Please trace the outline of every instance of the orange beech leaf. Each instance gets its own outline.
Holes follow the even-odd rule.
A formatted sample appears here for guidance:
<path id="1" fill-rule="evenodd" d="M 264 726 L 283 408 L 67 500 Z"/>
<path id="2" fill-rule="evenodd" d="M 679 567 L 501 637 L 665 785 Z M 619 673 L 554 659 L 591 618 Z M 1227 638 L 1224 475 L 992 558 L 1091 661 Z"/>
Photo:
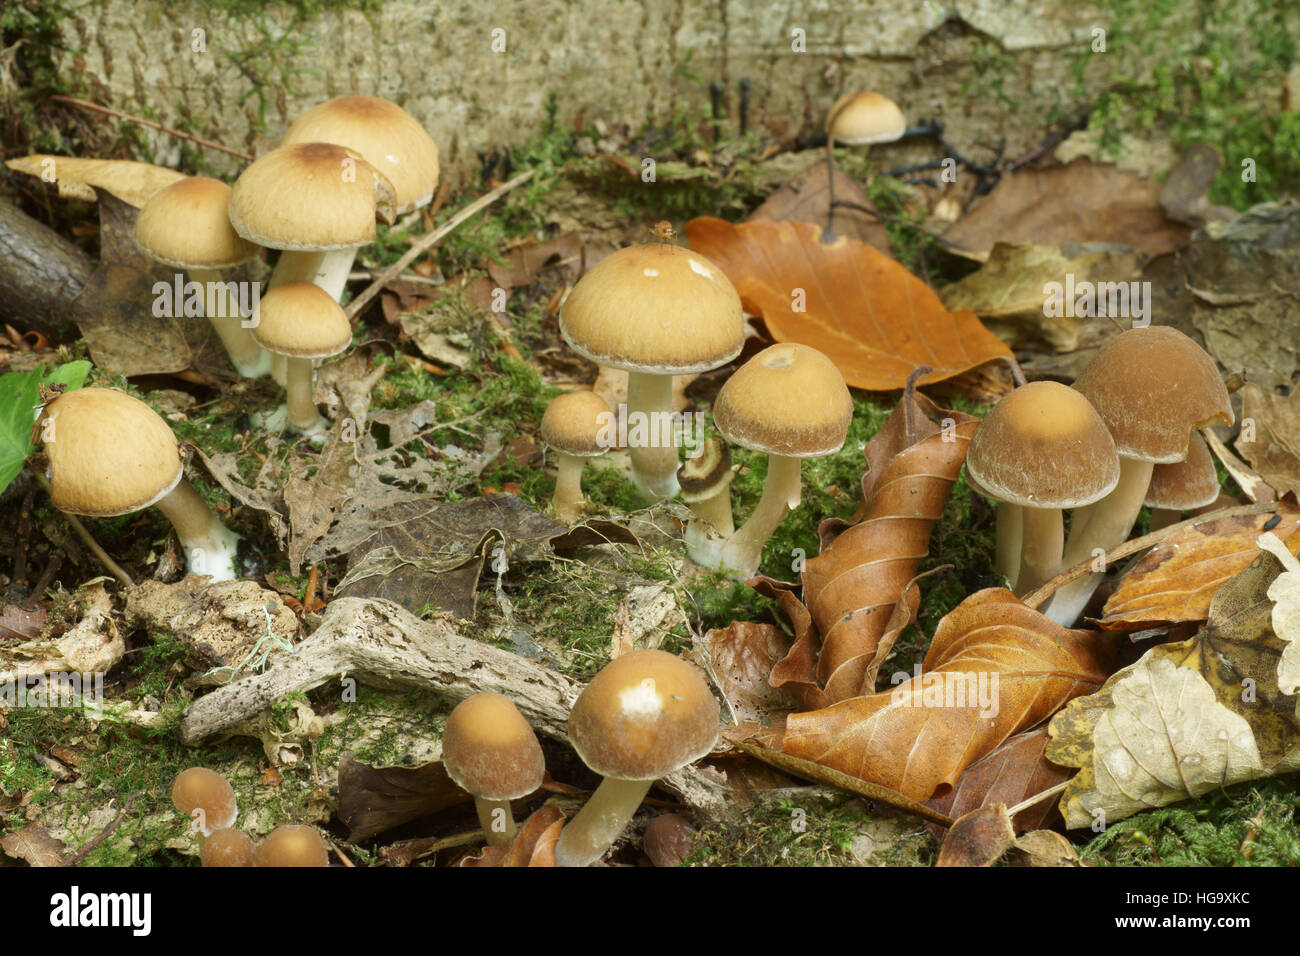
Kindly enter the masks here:
<path id="1" fill-rule="evenodd" d="M 1269 528 L 1294 552 L 1300 544 L 1300 508 L 1289 496 L 1280 502 L 1276 513 L 1232 516 L 1194 525 L 1172 535 L 1147 553 L 1126 573 L 1104 607 L 1101 627 L 1118 630 L 1139 630 L 1160 624 L 1202 621 L 1207 618 L 1212 599 L 1224 584 L 1250 564 L 1261 552 L 1256 540 L 1270 522 L 1281 518 Z"/>
<path id="2" fill-rule="evenodd" d="M 486 846 L 477 855 L 464 857 L 458 864 L 462 867 L 555 867 L 555 847 L 565 820 L 563 813 L 554 805 L 547 803 L 529 817 L 518 830 L 515 837 L 509 845 L 504 847 Z"/>
<path id="3" fill-rule="evenodd" d="M 891 690 L 843 701 L 823 709 L 788 716 L 780 746 L 784 752 L 887 787 L 919 802 L 949 793 L 965 769 L 1000 746 L 1008 738 L 1047 719 L 1072 698 L 1095 692 L 1110 674 L 1116 653 L 1109 637 L 1096 631 L 1068 630 L 1024 605 L 1008 590 L 994 587 L 971 595 L 941 621 L 923 665 L 924 673 Z"/>
<path id="4" fill-rule="evenodd" d="M 776 597 L 794 625 L 796 640 L 788 655 L 772 669 L 771 684 L 798 694 L 806 707 L 816 709 L 873 691 L 878 670 L 900 633 L 914 618 L 921 599 L 916 574 L 920 561 L 928 554 L 931 531 L 960 472 L 977 420 L 962 413 L 938 408 L 930 400 L 908 389 L 890 418 L 863 451 L 870 466 L 863 479 L 864 498 L 852 524 L 832 520 L 822 523 L 822 553 L 806 561 L 802 575 L 803 603 L 791 593 L 791 585 L 761 577 L 752 582 L 760 592 Z"/>
<path id="5" fill-rule="evenodd" d="M 878 392 L 902 388 L 916 367 L 931 368 L 919 384 L 940 382 L 995 359 L 1011 360 L 1011 351 L 969 311 L 948 312 L 932 289 L 893 259 L 862 241 L 843 235 L 823 245 L 820 227 L 812 223 L 760 220 L 734 225 L 719 219 L 704 217 L 690 221 L 685 228 L 692 248 L 720 266 L 736 288 L 747 310 L 762 317 L 771 336 L 779 342 L 793 341 L 819 349 L 835 363 L 849 385 Z"/>

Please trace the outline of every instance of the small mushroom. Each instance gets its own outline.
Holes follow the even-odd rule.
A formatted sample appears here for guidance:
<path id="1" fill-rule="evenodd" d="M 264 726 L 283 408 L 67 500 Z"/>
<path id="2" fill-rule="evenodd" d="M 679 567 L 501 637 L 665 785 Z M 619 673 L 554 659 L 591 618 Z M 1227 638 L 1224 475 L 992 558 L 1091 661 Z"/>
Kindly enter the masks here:
<path id="1" fill-rule="evenodd" d="M 509 802 L 535 792 L 543 783 L 545 768 L 544 757 L 536 735 L 510 699 L 498 693 L 479 693 L 459 703 L 449 716 L 442 739 L 442 762 L 449 776 L 462 789 L 473 795 L 477 812 L 487 843 L 496 846 L 508 846 L 517 831 Z"/>
<path id="2" fill-rule="evenodd" d="M 286 427 L 305 435 L 319 434 L 328 427 L 328 422 L 319 414 L 313 398 L 314 376 L 312 362 L 339 354 L 350 344 L 352 332 L 344 310 L 325 290 L 310 282 L 290 282 L 272 289 L 261 299 L 252 335 L 269 352 L 286 357 L 286 402 L 282 413 L 271 416 L 262 424 L 270 428 Z"/>
<path id="3" fill-rule="evenodd" d="M 190 279 L 204 286 L 204 314 L 222 342 L 236 370 L 245 378 L 256 378 L 268 374 L 271 364 L 270 356 L 253 339 L 227 286 L 220 281 L 220 272 L 257 256 L 258 247 L 239 236 L 227 217 L 231 188 L 220 181 L 205 177 L 191 177 L 178 181 L 154 194 L 140 210 L 134 229 L 136 244 L 150 258 L 188 272 Z"/>
<path id="4" fill-rule="evenodd" d="M 195 489 L 184 478 L 179 446 L 170 428 L 147 404 L 115 389 L 92 387 L 65 392 L 44 408 L 41 433 L 48 462 L 53 506 L 68 513 L 102 518 L 131 513 L 155 506 L 170 520 L 185 552 L 190 573 L 211 575 L 217 581 L 237 578 L 235 563 L 239 537 L 223 525 Z"/>
<path id="5" fill-rule="evenodd" d="M 329 863 L 328 849 L 323 839 L 313 827 L 301 825 L 281 825 L 271 832 L 258 847 L 255 856 L 255 865 L 259 867 L 327 867 Z"/>
<path id="6" fill-rule="evenodd" d="M 597 674 L 581 693 L 568 720 L 568 733 L 574 749 L 588 767 L 605 778 L 575 817 L 564 828 L 556 847 L 556 861 L 559 866 L 587 866 L 601 857 L 630 821 L 655 780 L 708 754 L 717 742 L 719 706 L 697 669 L 671 654 L 656 650 L 640 650 L 618 657 Z"/>
<path id="7" fill-rule="evenodd" d="M 779 343 L 758 353 L 725 382 L 714 403 L 714 419 L 719 432 L 731 443 L 768 455 L 763 495 L 745 523 L 719 547 L 704 549 L 704 566 L 717 567 L 742 579 L 752 577 L 761 562 L 763 546 L 787 515 L 801 501 L 801 460 L 832 455 L 842 447 L 853 413 L 852 400 L 841 373 L 825 355 L 811 347 L 795 343 Z"/>
<path id="8" fill-rule="evenodd" d="M 713 370 L 738 356 L 745 340 L 740 296 L 720 269 L 698 253 L 662 242 L 623 248 L 601 260 L 582 277 L 564 302 L 559 319 L 562 336 L 575 352 L 599 364 L 628 371 L 627 438 L 633 483 L 649 499 L 669 498 L 677 494 L 678 455 L 672 404 L 672 376 Z"/>
<path id="9" fill-rule="evenodd" d="M 734 519 L 729 489 L 736 473 L 728 445 L 715 435 L 702 443 L 695 456 L 687 459 L 677 473 L 682 499 L 695 515 L 688 524 L 684 535 L 688 556 L 700 563 L 696 556 L 703 556 L 711 545 L 716 546 L 716 539 L 726 539 L 734 533 Z"/>
<path id="10" fill-rule="evenodd" d="M 828 209 L 826 231 L 831 232 L 834 213 L 834 147 L 837 142 L 849 146 L 868 145 L 895 141 L 901 138 L 907 129 L 903 113 L 892 100 L 874 91 L 859 91 L 847 93 L 835 102 L 828 113 L 827 124 Z"/>
<path id="11" fill-rule="evenodd" d="M 1218 477 L 1208 446 L 1198 431 L 1192 431 L 1188 455 L 1182 462 L 1155 465 L 1144 503 L 1151 511 L 1150 530 L 1155 531 L 1177 522 L 1184 511 L 1191 511 L 1215 503 L 1220 493 Z"/>
<path id="12" fill-rule="evenodd" d="M 191 820 L 197 831 L 205 837 L 210 837 L 217 831 L 228 829 L 234 825 L 237 817 L 237 806 L 235 794 L 228 781 L 215 771 L 201 767 L 195 767 L 182 771 L 174 780 L 171 792 L 172 801 L 177 810 Z"/>
<path id="13" fill-rule="evenodd" d="M 1015 587 L 1020 594 L 1039 586 L 1060 571 L 1064 540 L 1062 509 L 1081 507 L 1096 502 L 1112 490 L 1119 478 L 1119 465 L 1114 442 L 1098 414 L 1081 394 L 1062 384 L 1046 381 L 1027 384 L 1005 395 L 980 424 L 969 445 L 965 464 L 969 475 L 994 500 L 1019 509 L 1021 549 Z M 999 547 L 1006 542 L 999 532 Z"/>
<path id="14" fill-rule="evenodd" d="M 553 507 L 556 517 L 566 523 L 574 523 L 581 515 L 585 499 L 581 488 L 581 476 L 586 459 L 604 454 L 612 443 L 614 415 L 603 398 L 589 390 L 579 390 L 558 396 L 547 407 L 540 426 L 541 438 L 557 453 L 558 465 Z"/>
<path id="15" fill-rule="evenodd" d="M 253 842 L 246 832 L 230 828 L 216 830 L 202 839 L 200 857 L 202 867 L 250 867 L 254 866 L 255 850 Z"/>

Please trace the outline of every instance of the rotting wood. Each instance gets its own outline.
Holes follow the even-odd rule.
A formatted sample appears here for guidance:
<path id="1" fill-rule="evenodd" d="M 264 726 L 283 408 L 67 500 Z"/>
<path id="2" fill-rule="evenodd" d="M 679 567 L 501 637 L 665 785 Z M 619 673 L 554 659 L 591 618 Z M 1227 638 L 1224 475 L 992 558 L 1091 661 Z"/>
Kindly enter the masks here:
<path id="1" fill-rule="evenodd" d="M 347 676 L 380 688 L 415 687 L 456 702 L 480 692 L 497 692 L 509 696 L 536 731 L 566 744 L 568 714 L 583 685 L 537 663 L 460 635 L 446 619 L 420 620 L 393 602 L 358 598 L 339 598 L 328 605 L 317 630 L 291 653 L 279 655 L 265 672 L 236 681 L 197 700 L 183 716 L 180 727 L 183 741 L 191 744 L 217 733 L 227 731 L 291 693 L 306 691 Z M 661 783 L 698 810 L 719 815 L 727 805 L 727 788 L 692 766 L 664 777 Z"/>
<path id="2" fill-rule="evenodd" d="M 36 326 L 46 331 L 71 327 L 70 309 L 94 270 L 94 264 L 74 245 L 40 222 L 28 216 L 10 202 L 0 199 L 0 318 L 24 329 Z"/>

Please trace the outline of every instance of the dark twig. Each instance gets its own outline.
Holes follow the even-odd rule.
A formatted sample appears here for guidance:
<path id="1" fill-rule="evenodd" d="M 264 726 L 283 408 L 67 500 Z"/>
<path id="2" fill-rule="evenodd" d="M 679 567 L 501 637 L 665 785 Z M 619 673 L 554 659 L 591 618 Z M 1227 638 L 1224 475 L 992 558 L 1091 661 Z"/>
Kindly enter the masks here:
<path id="1" fill-rule="evenodd" d="M 27 610 L 34 610 L 57 572 L 62 562 L 62 557 L 57 553 L 52 553 L 44 571 L 29 595 L 26 602 L 22 606 Z"/>
<path id="2" fill-rule="evenodd" d="M 140 125 L 155 129 L 173 136 L 191 141 L 199 145 L 226 153 L 248 162 L 253 162 L 254 156 L 196 136 L 162 125 L 158 123 L 74 97 L 57 94 L 49 97 L 51 101 L 66 103 L 96 111 Z"/>
<path id="3" fill-rule="evenodd" d="M 95 849 L 117 830 L 138 799 L 144 796 L 144 792 L 138 792 L 130 795 L 122 809 L 114 819 L 95 837 L 82 846 L 79 850 L 66 860 L 63 865 L 68 866 L 78 866 Z"/>
<path id="4" fill-rule="evenodd" d="M 127 572 L 105 552 L 75 515 L 61 511 L 62 516 L 70 525 L 76 534 L 110 573 L 125 587 L 134 588 L 134 582 Z M 29 469 L 52 500 L 52 489 L 47 478 L 33 467 Z"/>

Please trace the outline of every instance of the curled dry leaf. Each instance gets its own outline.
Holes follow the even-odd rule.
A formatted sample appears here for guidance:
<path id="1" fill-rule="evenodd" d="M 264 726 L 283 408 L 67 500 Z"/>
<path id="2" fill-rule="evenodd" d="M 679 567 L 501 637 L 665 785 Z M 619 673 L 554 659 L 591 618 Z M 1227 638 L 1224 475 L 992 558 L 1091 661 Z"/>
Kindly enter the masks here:
<path id="1" fill-rule="evenodd" d="M 928 551 L 931 531 L 959 474 L 977 421 L 967 414 L 942 409 L 910 390 L 864 451 L 869 467 L 863 479 L 863 502 L 850 523 L 827 521 L 821 527 L 822 553 L 806 562 L 802 576 L 803 604 L 793 594 L 790 585 L 761 577 L 755 585 L 760 592 L 776 597 L 795 625 L 796 643 L 772 671 L 772 685 L 798 694 L 807 708 L 818 708 L 874 691 L 877 672 L 901 631 L 913 620 L 921 598 L 915 572 Z"/>
<path id="2" fill-rule="evenodd" d="M 1271 622 L 1275 606 L 1268 593 L 1284 569 L 1271 553 L 1262 553 L 1218 591 L 1212 602 L 1206 624 L 1192 639 L 1153 647 L 1140 660 L 1116 673 L 1098 693 L 1071 702 L 1049 724 L 1048 759 L 1079 770 L 1063 793 L 1060 806 L 1069 828 L 1120 819 L 1141 810 L 1195 797 L 1229 784 L 1300 768 L 1300 743 L 1296 698 L 1279 687 L 1279 665 L 1289 642 L 1275 633 Z"/>
<path id="3" fill-rule="evenodd" d="M 710 675 L 728 703 L 736 723 L 723 734 L 732 737 L 745 737 L 771 724 L 773 717 L 786 713 L 800 705 L 794 694 L 772 686 L 769 679 L 774 664 L 788 653 L 792 641 L 779 629 L 772 624 L 737 621 L 725 628 L 710 630 L 704 637 L 703 646 L 692 656 Z"/>
<path id="4" fill-rule="evenodd" d="M 66 846 L 61 841 L 51 836 L 42 824 L 29 824 L 19 829 L 5 834 L 0 840 L 0 849 L 11 858 L 22 860 L 34 867 L 59 867 L 65 865 Z"/>
<path id="5" fill-rule="evenodd" d="M 964 770 L 1018 732 L 1042 722 L 1073 697 L 1093 692 L 1108 676 L 1115 655 L 1109 637 L 1094 631 L 1066 630 L 1022 603 L 1009 591 L 995 587 L 972 594 L 941 621 L 923 665 L 924 673 L 891 690 L 847 700 L 823 709 L 788 716 L 781 745 L 784 752 L 890 788 L 913 800 L 927 800 L 951 790 Z"/>
<path id="6" fill-rule="evenodd" d="M 464 867 L 556 867 L 555 848 L 565 821 L 563 813 L 553 804 L 547 803 L 529 817 L 519 829 L 513 841 L 506 847 L 486 846 L 478 855 L 463 858 L 458 865 Z"/>
<path id="7" fill-rule="evenodd" d="M 349 829 L 349 842 L 360 842 L 405 823 L 473 799 L 451 780 L 440 761 L 417 767 L 375 767 L 356 760 L 354 754 L 350 751 L 343 755 L 338 772 L 339 818 Z"/>
<path id="8" fill-rule="evenodd" d="M 1250 382 L 1243 387 L 1242 432 L 1236 442 L 1237 449 L 1274 489 L 1280 497 L 1288 492 L 1300 497 L 1300 388 L 1295 388 L 1288 397 L 1264 392 L 1257 384 Z"/>
<path id="9" fill-rule="evenodd" d="M 1011 359 L 1010 350 L 969 311 L 948 312 L 932 289 L 890 257 L 863 242 L 843 235 L 824 245 L 821 226 L 812 223 L 760 220 L 736 225 L 707 216 L 690 221 L 685 228 L 692 248 L 716 263 L 734 284 L 747 310 L 762 317 L 773 339 L 801 343 L 821 350 L 835 363 L 850 386 L 883 392 L 902 388 L 917 367 L 930 367 L 920 384 L 942 381 L 990 361 Z"/>
<path id="10" fill-rule="evenodd" d="M 1040 829 L 1025 833 L 1016 840 L 1014 847 L 1022 857 L 1024 864 L 1033 867 L 1077 867 L 1085 865 L 1080 858 L 1077 850 L 1069 840 L 1061 834 L 1051 830 Z"/>
<path id="11" fill-rule="evenodd" d="M 1106 629 L 1139 630 L 1162 624 L 1205 620 L 1216 592 L 1260 554 L 1257 539 L 1268 523 L 1280 517 L 1272 529 L 1294 551 L 1300 544 L 1300 507 L 1290 497 L 1280 502 L 1276 514 L 1239 515 L 1198 524 L 1175 533 L 1145 555 L 1123 578 L 1105 605 L 1100 625 Z"/>
<path id="12" fill-rule="evenodd" d="M 72 198 L 95 202 L 97 198 L 96 188 L 104 190 L 138 209 L 144 205 L 156 192 L 186 177 L 183 173 L 167 168 L 135 161 L 93 159 L 41 154 L 34 154 L 6 161 L 9 168 L 50 181 L 53 175 L 60 198 Z"/>
<path id="13" fill-rule="evenodd" d="M 1300 684 L 1300 560 L 1270 531 L 1261 536 L 1259 541 L 1261 548 L 1273 554 L 1282 564 L 1285 569 L 1272 583 L 1266 592 L 1267 596 L 1274 604 L 1271 616 L 1271 624 L 1276 635 L 1286 643 L 1277 665 L 1278 686 L 1283 694 L 1294 695 Z"/>
<path id="14" fill-rule="evenodd" d="M 993 865 L 1015 844 L 1016 838 L 1006 805 L 998 803 L 969 812 L 956 820 L 943 839 L 935 865 L 939 867 L 988 867 Z"/>

